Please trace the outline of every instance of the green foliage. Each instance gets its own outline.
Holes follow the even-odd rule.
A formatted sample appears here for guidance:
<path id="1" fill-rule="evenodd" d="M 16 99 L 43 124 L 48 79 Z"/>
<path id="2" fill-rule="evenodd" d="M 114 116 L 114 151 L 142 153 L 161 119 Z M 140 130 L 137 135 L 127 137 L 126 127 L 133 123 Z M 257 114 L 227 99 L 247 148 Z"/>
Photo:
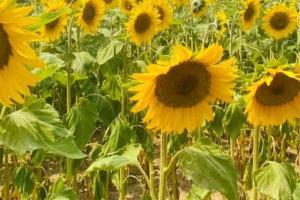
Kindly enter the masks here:
<path id="1" fill-rule="evenodd" d="M 101 46 L 98 50 L 97 56 L 97 60 L 99 65 L 103 65 L 104 64 L 111 59 L 121 51 L 123 47 L 124 43 L 117 40 L 113 39 L 107 45 Z"/>
<path id="2" fill-rule="evenodd" d="M 49 105 L 42 100 L 34 100 L 28 103 L 25 107 L 20 110 L 11 113 L 2 120 L 0 122 L 0 143 L 21 154 L 38 149 L 43 149 L 48 152 L 71 158 L 83 158 L 84 154 L 80 152 L 68 130 L 63 125 L 59 118 L 58 113 Z"/>
<path id="3" fill-rule="evenodd" d="M 212 191 L 219 191 L 230 200 L 238 200 L 238 187 L 237 183 L 238 179 L 236 170 L 232 161 L 226 154 L 226 153 L 222 151 L 218 145 L 214 144 L 209 140 L 205 138 L 201 138 L 198 142 L 191 146 L 186 148 L 182 152 L 179 157 L 179 166 L 184 175 L 190 179 L 198 186 L 204 189 Z"/>
<path id="4" fill-rule="evenodd" d="M 78 199 L 75 193 L 72 189 L 65 185 L 62 177 L 59 177 L 54 184 L 49 197 L 49 200 L 76 200 Z"/>
<path id="5" fill-rule="evenodd" d="M 13 182 L 20 192 L 27 197 L 29 197 L 32 193 L 34 189 L 35 185 L 35 177 L 32 170 L 29 166 L 23 165 L 21 165 L 21 166 L 15 169 L 14 168 L 13 178 Z"/>
<path id="6" fill-rule="evenodd" d="M 264 194 L 276 200 L 293 200 L 293 193 L 296 187 L 296 181 L 294 175 L 294 170 L 292 166 L 288 164 L 284 163 L 279 163 L 271 161 L 267 161 L 269 162 L 266 162 L 264 167 L 256 171 L 254 179 L 255 181 L 255 185 L 256 185 L 259 192 Z"/>
<path id="7" fill-rule="evenodd" d="M 133 144 L 126 146 L 123 150 L 122 148 L 121 154 L 109 156 L 107 157 L 100 157 L 94 162 L 90 165 L 86 171 L 88 173 L 98 170 L 110 171 L 114 171 L 119 169 L 127 165 L 134 165 L 138 166 L 139 164 L 137 158 L 140 153 L 141 149 L 140 145 Z"/>
<path id="8" fill-rule="evenodd" d="M 98 119 L 98 117 L 97 108 L 95 104 L 90 101 L 86 99 L 81 99 L 78 105 L 74 106 L 69 113 L 66 114 L 65 120 L 68 128 L 70 132 L 74 135 L 74 139 L 76 143 L 79 148 L 83 148 L 88 142 L 90 138 L 94 132 L 96 127 L 96 123 Z"/>

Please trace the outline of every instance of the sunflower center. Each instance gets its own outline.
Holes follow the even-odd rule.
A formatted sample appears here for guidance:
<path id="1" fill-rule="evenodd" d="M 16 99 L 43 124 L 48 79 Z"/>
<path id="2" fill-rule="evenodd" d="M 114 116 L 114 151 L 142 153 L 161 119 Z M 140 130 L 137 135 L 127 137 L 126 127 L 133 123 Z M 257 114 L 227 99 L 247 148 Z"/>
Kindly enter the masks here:
<path id="1" fill-rule="evenodd" d="M 295 96 L 297 96 L 300 90 L 300 82 L 294 79 L 289 77 L 282 73 L 277 73 L 274 77 L 270 85 L 268 86 L 265 82 L 263 85 L 259 86 L 255 95 L 257 100 L 261 103 L 268 106 L 272 106 L 285 104 L 293 100 Z"/>
<path id="2" fill-rule="evenodd" d="M 12 48 L 9 42 L 8 35 L 3 28 L 2 24 L 0 24 L 0 69 L 2 69 L 6 66 L 8 65 L 9 59 L 12 54 Z"/>
<path id="3" fill-rule="evenodd" d="M 157 6 L 154 7 L 157 8 L 158 12 L 160 16 L 159 19 L 162 20 L 164 19 L 164 11 L 161 7 Z"/>
<path id="4" fill-rule="evenodd" d="M 149 15 L 145 13 L 143 13 L 139 15 L 136 20 L 134 25 L 136 32 L 140 34 L 146 32 L 149 28 L 151 24 L 151 19 Z"/>
<path id="5" fill-rule="evenodd" d="M 244 20 L 246 21 L 250 21 L 254 15 L 255 13 L 254 5 L 252 1 L 251 3 L 249 3 L 247 8 L 244 13 Z"/>
<path id="6" fill-rule="evenodd" d="M 188 62 L 181 63 L 175 66 L 166 74 L 161 75 L 157 77 L 156 82 L 155 94 L 161 102 L 167 106 L 172 107 L 189 107 L 193 106 L 197 104 L 207 96 L 209 92 L 210 82 L 210 76 L 204 65 L 200 63 L 192 61 L 186 61 Z"/>
<path id="7" fill-rule="evenodd" d="M 132 8 L 132 3 L 131 5 L 130 1 L 126 1 L 125 4 L 126 11 L 127 10 L 131 10 Z"/>
<path id="8" fill-rule="evenodd" d="M 277 30 L 282 30 L 286 28 L 288 26 L 289 22 L 289 18 L 287 14 L 287 13 L 282 12 L 278 12 L 274 14 L 271 19 L 270 22 L 271 27 Z"/>
<path id="9" fill-rule="evenodd" d="M 55 20 L 51 22 L 46 24 L 45 26 L 46 30 L 50 31 L 54 29 L 56 29 L 54 28 L 58 25 L 59 21 L 59 18 L 55 19 Z"/>
<path id="10" fill-rule="evenodd" d="M 196 13 L 200 12 L 205 6 L 205 1 L 203 0 L 199 0 L 201 1 L 194 1 L 192 5 L 193 9 L 193 12 Z"/>
<path id="11" fill-rule="evenodd" d="M 95 17 L 96 13 L 95 7 L 93 3 L 90 1 L 86 3 L 84 8 L 82 16 L 83 20 L 87 23 L 91 23 Z"/>

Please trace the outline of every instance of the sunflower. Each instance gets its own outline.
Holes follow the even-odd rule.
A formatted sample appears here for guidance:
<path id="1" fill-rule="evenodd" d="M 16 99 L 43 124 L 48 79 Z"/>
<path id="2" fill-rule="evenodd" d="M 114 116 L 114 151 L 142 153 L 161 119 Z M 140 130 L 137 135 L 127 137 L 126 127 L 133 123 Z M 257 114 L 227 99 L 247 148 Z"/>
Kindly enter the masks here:
<path id="1" fill-rule="evenodd" d="M 188 4 L 189 2 L 189 0 L 173 0 L 172 2 L 177 6 L 184 6 Z"/>
<path id="2" fill-rule="evenodd" d="M 79 14 L 79 16 L 77 22 L 78 26 L 82 27 L 85 33 L 92 33 L 96 32 L 100 23 L 100 21 L 104 14 L 105 8 L 105 6 L 103 2 L 102 1 L 94 0 L 85 0 L 81 11 Z"/>
<path id="3" fill-rule="evenodd" d="M 33 41 L 40 40 L 39 36 L 26 29 L 27 27 L 35 22 L 32 18 L 27 17 L 32 11 L 33 7 L 14 8 L 9 6 L 6 0 L 0 3 L 0 83 L 2 86 L 0 90 L 0 103 L 6 106 L 11 106 L 13 102 L 22 103 L 24 102 L 23 95 L 30 95 L 29 86 L 34 86 L 37 82 L 37 78 L 28 71 L 27 67 L 43 67 L 44 65 L 38 58 L 29 43 Z"/>
<path id="4" fill-rule="evenodd" d="M 216 15 L 216 22 L 217 32 L 216 34 L 217 40 L 221 39 L 226 30 L 226 25 L 228 21 L 226 14 L 223 10 L 222 11 L 218 11 Z"/>
<path id="5" fill-rule="evenodd" d="M 206 14 L 208 10 L 209 6 L 211 2 L 211 0 L 192 0 L 191 3 L 191 5 L 192 11 L 195 16 L 199 16 L 200 17 Z"/>
<path id="6" fill-rule="evenodd" d="M 130 13 L 134 7 L 134 3 L 133 0 L 120 0 L 120 7 L 124 13 L 125 12 L 126 14 L 130 14 Z"/>
<path id="7" fill-rule="evenodd" d="M 248 102 L 246 109 L 246 111 L 248 114 L 248 121 L 255 126 L 260 125 L 266 126 L 271 125 L 280 125 L 288 121 L 292 121 L 300 117 L 300 78 L 299 80 L 300 73 L 296 71 L 291 72 L 280 68 L 268 70 L 268 75 L 260 80 L 254 83 L 249 89 L 250 91 L 246 98 Z"/>
<path id="8" fill-rule="evenodd" d="M 240 21 L 241 19 L 241 25 L 244 30 L 248 30 L 252 28 L 256 22 L 257 19 L 259 15 L 260 5 L 260 1 L 258 0 L 246 0 L 244 3 L 244 7 L 245 7 L 241 14 Z"/>
<path id="9" fill-rule="evenodd" d="M 140 45 L 144 43 L 150 42 L 153 37 L 157 32 L 159 25 L 162 21 L 158 18 L 160 17 L 158 10 L 153 7 L 153 6 L 149 4 L 144 3 L 136 6 L 131 15 L 130 20 L 126 23 L 127 31 L 133 42 L 134 42 L 138 45 Z"/>
<path id="10" fill-rule="evenodd" d="M 159 18 L 161 21 L 159 25 L 159 29 L 162 30 L 167 28 L 171 24 L 173 15 L 173 10 L 170 4 L 165 0 L 159 0 L 155 1 L 151 0 L 147 0 L 149 1 L 144 2 L 150 4 L 156 9 L 157 9 L 160 16 Z"/>
<path id="11" fill-rule="evenodd" d="M 297 28 L 297 15 L 298 15 L 296 10 L 295 7 L 289 7 L 285 4 L 281 3 L 279 3 L 266 11 L 265 15 L 263 18 L 263 28 L 266 33 L 266 34 L 275 39 L 279 39 L 287 37 L 294 32 Z"/>
<path id="12" fill-rule="evenodd" d="M 63 1 L 66 6 L 70 6 L 71 8 L 76 9 L 80 7 L 81 3 L 81 1 L 79 0 L 63 0 Z"/>
<path id="13" fill-rule="evenodd" d="M 132 109 L 132 112 L 136 113 L 141 111 L 147 109 L 144 121 L 150 129 L 164 133 L 181 133 L 186 129 L 191 132 L 200 126 L 205 120 L 210 121 L 213 117 L 213 112 L 210 106 L 217 99 L 226 102 L 231 102 L 235 85 L 234 81 L 236 77 L 235 59 L 231 58 L 225 61 L 221 62 L 223 55 L 223 47 L 217 44 L 213 44 L 208 48 L 193 55 L 188 49 L 180 45 L 175 46 L 173 50 L 173 58 L 169 61 L 156 64 L 152 64 L 147 67 L 148 72 L 134 74 L 133 77 L 138 84 L 129 90 L 136 94 L 130 99 L 137 102 Z"/>
<path id="14" fill-rule="evenodd" d="M 112 9 L 118 6 L 118 0 L 97 0 L 103 2 L 105 4 L 105 8 L 108 9 Z"/>
<path id="15" fill-rule="evenodd" d="M 62 33 L 65 32 L 65 28 L 67 24 L 68 20 L 68 18 L 66 14 L 63 14 L 63 15 L 52 21 L 48 23 L 43 26 L 42 31 L 43 38 L 44 38 L 49 41 L 53 41 L 59 39 Z M 52 13 L 50 12 L 54 12 L 64 7 L 65 5 L 63 1 L 55 1 L 50 2 L 47 2 L 46 7 L 47 12 Z"/>

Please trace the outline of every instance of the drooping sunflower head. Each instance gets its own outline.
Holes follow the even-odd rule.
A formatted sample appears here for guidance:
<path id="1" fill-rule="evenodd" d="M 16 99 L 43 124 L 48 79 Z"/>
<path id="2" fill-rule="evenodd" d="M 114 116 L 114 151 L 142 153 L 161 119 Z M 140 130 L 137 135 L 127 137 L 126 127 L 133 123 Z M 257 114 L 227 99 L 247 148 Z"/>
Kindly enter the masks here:
<path id="1" fill-rule="evenodd" d="M 162 30 L 168 28 L 172 21 L 173 17 L 173 11 L 172 6 L 166 1 L 168 0 L 159 0 L 155 1 L 149 0 L 144 2 L 150 4 L 157 10 L 159 14 L 159 18 L 161 21 L 159 25 L 159 30 Z"/>
<path id="2" fill-rule="evenodd" d="M 44 39 L 45 38 L 48 41 L 54 41 L 60 38 L 61 35 L 64 31 L 65 33 L 65 28 L 67 24 L 68 18 L 66 14 L 64 14 L 62 15 L 50 22 L 45 24 L 41 31 Z M 65 6 L 64 2 L 60 1 L 54 1 L 52 2 L 47 2 L 46 6 L 45 4 L 46 10 L 46 12 L 50 12 L 48 13 L 54 12 L 64 7 Z"/>
<path id="3" fill-rule="evenodd" d="M 263 18 L 263 28 L 266 34 L 271 37 L 275 39 L 279 39 L 287 37 L 294 32 L 297 28 L 297 19 L 298 15 L 296 9 L 293 7 L 289 7 L 285 4 L 281 3 L 276 5 L 275 5 L 266 11 L 266 12 Z"/>
<path id="4" fill-rule="evenodd" d="M 255 83 L 250 87 L 250 91 L 246 98 L 248 102 L 246 109 L 246 111 L 248 114 L 248 121 L 252 124 L 256 126 L 261 125 L 265 126 L 274 125 L 280 125 L 288 121 L 292 121 L 300 117 L 300 81 L 298 72 L 294 72 L 286 71 L 282 69 L 269 70 L 269 74 L 265 77 Z"/>
<path id="5" fill-rule="evenodd" d="M 120 7 L 123 12 L 127 14 L 131 14 L 130 13 L 134 7 L 134 5 L 133 0 L 120 0 Z"/>
<path id="6" fill-rule="evenodd" d="M 102 1 L 94 0 L 85 0 L 82 7 L 81 11 L 79 14 L 77 22 L 78 26 L 79 26 L 83 29 L 85 33 L 94 33 L 97 31 L 99 24 L 100 26 L 100 21 L 104 14 L 105 8 L 105 6 L 103 2 Z"/>
<path id="7" fill-rule="evenodd" d="M 136 94 L 130 99 L 137 102 L 131 110 L 135 113 L 147 109 L 144 121 L 150 129 L 164 133 L 181 133 L 185 130 L 192 131 L 201 126 L 205 120 L 211 121 L 213 117 L 212 109 L 209 105 L 217 99 L 227 102 L 232 100 L 234 85 L 235 73 L 236 71 L 234 58 L 221 62 L 223 55 L 223 49 L 220 45 L 214 44 L 204 50 L 199 52 L 194 55 L 186 48 L 180 45 L 175 46 L 173 52 L 173 59 L 167 62 L 161 62 L 157 64 L 152 64 L 147 67 L 148 72 L 135 74 L 132 76 L 138 84 L 129 90 Z"/>
<path id="8" fill-rule="evenodd" d="M 218 11 L 216 15 L 216 23 L 217 31 L 216 36 L 218 41 L 223 35 L 226 31 L 227 27 L 226 25 L 228 21 L 226 14 L 223 10 L 219 11 Z"/>
<path id="9" fill-rule="evenodd" d="M 133 11 L 130 17 L 130 20 L 126 23 L 127 31 L 132 41 L 136 43 L 138 45 L 140 45 L 144 43 L 150 42 L 156 33 L 157 33 L 158 27 L 161 22 L 162 21 L 158 18 L 160 17 L 158 10 L 154 8 L 151 4 L 143 3 L 138 5 L 137 5 Z"/>
<path id="10" fill-rule="evenodd" d="M 106 9 L 112 9 L 117 7 L 118 5 L 118 0 L 97 0 L 100 1 L 103 3 L 104 3 Z"/>
<path id="11" fill-rule="evenodd" d="M 191 3 L 191 7 L 192 11 L 195 16 L 199 16 L 200 17 L 206 14 L 208 10 L 209 6 L 211 2 L 211 0 L 192 0 Z"/>
<path id="12" fill-rule="evenodd" d="M 246 0 L 244 3 L 244 9 L 241 13 L 241 18 L 240 16 L 241 24 L 241 25 L 244 30 L 248 30 L 252 28 L 254 26 L 259 15 L 260 7 L 260 1 L 258 0 Z"/>
<path id="13" fill-rule="evenodd" d="M 7 2 L 3 1 L 0 4 L 0 83 L 2 86 L 0 89 L 0 103 L 6 106 L 10 106 L 15 102 L 20 103 L 24 103 L 23 95 L 30 95 L 29 86 L 34 86 L 38 79 L 28 71 L 27 67 L 43 67 L 44 65 L 39 59 L 31 47 L 30 43 L 37 40 L 40 40 L 40 37 L 25 28 L 32 24 L 36 21 L 28 16 L 32 11 L 32 7 L 27 7 L 15 8 Z"/>

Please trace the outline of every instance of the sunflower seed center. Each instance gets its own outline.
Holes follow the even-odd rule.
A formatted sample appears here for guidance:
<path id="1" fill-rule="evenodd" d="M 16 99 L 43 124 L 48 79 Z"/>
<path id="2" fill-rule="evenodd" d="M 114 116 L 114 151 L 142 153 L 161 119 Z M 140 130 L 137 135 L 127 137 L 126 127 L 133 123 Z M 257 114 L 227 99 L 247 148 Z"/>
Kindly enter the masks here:
<path id="1" fill-rule="evenodd" d="M 50 22 L 45 25 L 46 30 L 50 31 L 55 29 L 56 27 L 59 23 L 59 18 L 55 19 L 54 21 Z"/>
<path id="2" fill-rule="evenodd" d="M 127 10 L 129 10 L 129 12 L 132 8 L 133 7 L 130 1 L 126 1 L 125 4 L 126 11 Z"/>
<path id="3" fill-rule="evenodd" d="M 205 6 L 205 1 L 203 0 L 198 0 L 200 1 L 196 1 L 192 2 L 192 7 L 193 13 L 197 13 L 201 11 Z"/>
<path id="4" fill-rule="evenodd" d="M 87 23 L 89 23 L 93 22 L 94 19 L 96 14 L 95 5 L 90 1 L 86 3 L 84 8 L 82 16 L 83 20 Z"/>
<path id="5" fill-rule="evenodd" d="M 175 66 L 166 74 L 158 76 L 156 80 L 156 84 L 155 93 L 158 98 L 161 102 L 167 106 L 176 108 L 181 107 L 189 107 L 193 106 L 197 104 L 201 101 L 209 94 L 210 82 L 210 75 L 203 64 L 197 62 L 191 61 L 186 61 L 188 62 L 181 63 Z"/>
<path id="6" fill-rule="evenodd" d="M 149 15 L 145 13 L 143 13 L 139 15 L 136 20 L 134 25 L 135 29 L 136 32 L 140 34 L 141 34 L 147 31 L 149 28 L 151 24 L 151 19 Z"/>
<path id="7" fill-rule="evenodd" d="M 274 14 L 271 19 L 270 22 L 271 27 L 277 30 L 281 30 L 285 29 L 288 25 L 290 20 L 289 19 L 288 15 L 286 13 L 282 12 L 278 12 Z"/>
<path id="8" fill-rule="evenodd" d="M 0 69 L 2 69 L 6 66 L 8 65 L 10 56 L 12 55 L 12 48 L 9 42 L 8 35 L 3 28 L 2 24 L 0 24 Z"/>
<path id="9" fill-rule="evenodd" d="M 253 17 L 255 13 L 254 4 L 252 1 L 251 3 L 249 3 L 247 8 L 244 13 L 244 20 L 246 21 L 250 21 Z"/>
<path id="10" fill-rule="evenodd" d="M 262 104 L 266 105 L 267 106 L 273 106 L 285 104 L 292 101 L 298 94 L 300 90 L 300 82 L 294 79 L 289 77 L 282 73 L 277 73 L 274 77 L 270 85 L 268 86 L 265 82 L 263 85 L 259 86 L 256 92 L 255 96 L 258 101 Z"/>

